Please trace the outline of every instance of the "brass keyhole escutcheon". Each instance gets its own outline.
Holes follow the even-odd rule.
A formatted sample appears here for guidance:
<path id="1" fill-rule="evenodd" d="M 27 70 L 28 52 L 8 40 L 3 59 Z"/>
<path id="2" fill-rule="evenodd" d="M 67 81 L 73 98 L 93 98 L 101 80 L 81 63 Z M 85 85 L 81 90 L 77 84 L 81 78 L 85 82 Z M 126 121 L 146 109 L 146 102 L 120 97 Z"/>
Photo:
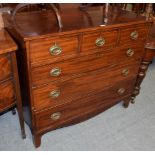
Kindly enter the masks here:
<path id="1" fill-rule="evenodd" d="M 60 119 L 61 115 L 61 113 L 59 112 L 55 112 L 57 113 L 53 113 L 51 116 L 52 121 L 53 120 L 57 120 Z"/>
<path id="2" fill-rule="evenodd" d="M 51 46 L 49 50 L 51 55 L 55 56 L 61 54 L 62 50 L 60 46 L 58 46 L 55 42 L 55 45 Z"/>
<path id="3" fill-rule="evenodd" d="M 105 43 L 105 39 L 102 37 L 98 38 L 97 38 L 95 43 L 97 47 L 102 47 Z"/>
<path id="4" fill-rule="evenodd" d="M 134 50 L 130 49 L 128 49 L 126 53 L 128 57 L 132 57 L 134 54 Z"/>
<path id="5" fill-rule="evenodd" d="M 136 40 L 138 37 L 138 32 L 136 31 L 132 31 L 134 32 L 131 32 L 130 36 L 132 40 Z"/>
<path id="6" fill-rule="evenodd" d="M 55 68 L 53 68 L 50 72 L 50 76 L 59 76 L 61 73 L 61 69 L 57 67 Z"/>

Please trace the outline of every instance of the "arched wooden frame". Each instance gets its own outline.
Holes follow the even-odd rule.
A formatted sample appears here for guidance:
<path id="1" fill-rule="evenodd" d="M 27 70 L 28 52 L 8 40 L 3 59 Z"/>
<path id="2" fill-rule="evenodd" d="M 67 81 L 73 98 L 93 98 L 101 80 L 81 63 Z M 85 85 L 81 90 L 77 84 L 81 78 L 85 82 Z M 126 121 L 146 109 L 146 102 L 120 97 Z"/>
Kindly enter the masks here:
<path id="1" fill-rule="evenodd" d="M 56 6 L 55 4 L 47 4 L 45 5 L 49 5 L 51 9 L 53 9 L 54 12 L 56 16 L 59 27 L 59 29 L 62 29 L 63 27 L 62 21 L 61 17 L 60 12 Z M 30 3 L 21 3 L 23 4 L 18 4 L 15 9 L 14 9 L 12 13 L 11 19 L 16 25 L 15 19 L 16 13 L 22 8 L 30 5 L 34 5 Z"/>

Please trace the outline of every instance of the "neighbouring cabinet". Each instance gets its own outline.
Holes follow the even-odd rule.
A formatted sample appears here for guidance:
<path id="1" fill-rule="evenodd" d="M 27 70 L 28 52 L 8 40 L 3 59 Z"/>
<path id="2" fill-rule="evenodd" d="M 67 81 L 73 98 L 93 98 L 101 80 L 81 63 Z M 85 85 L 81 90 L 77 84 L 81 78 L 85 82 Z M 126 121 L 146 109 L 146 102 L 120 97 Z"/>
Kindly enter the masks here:
<path id="1" fill-rule="evenodd" d="M 21 128 L 22 138 L 24 138 L 26 137 L 25 133 L 23 115 L 22 108 L 22 104 L 20 92 L 20 88 L 18 74 L 16 58 L 16 54 L 15 51 L 17 50 L 17 46 L 6 30 L 2 29 L 1 31 L 0 29 L 0 114 L 6 111 L 6 110 L 14 108 L 16 105 L 17 107 L 17 108 L 20 124 Z M 15 112 L 16 111 L 13 111 L 13 115 Z"/>

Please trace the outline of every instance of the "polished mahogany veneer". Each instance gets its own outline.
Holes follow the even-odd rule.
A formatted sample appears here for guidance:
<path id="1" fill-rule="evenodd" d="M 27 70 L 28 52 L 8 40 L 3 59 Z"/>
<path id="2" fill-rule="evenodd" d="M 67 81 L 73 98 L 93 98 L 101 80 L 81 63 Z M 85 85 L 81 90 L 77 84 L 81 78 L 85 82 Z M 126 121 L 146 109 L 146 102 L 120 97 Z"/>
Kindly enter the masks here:
<path id="1" fill-rule="evenodd" d="M 5 109 L 6 110 L 14 105 L 15 105 L 15 96 L 14 87 L 12 81 L 8 80 L 10 81 L 2 83 L 0 85 L 0 90 L 2 90 L 0 93 L 0 103 L 1 101 L 0 106 L 0 110 L 2 113 Z"/>
<path id="2" fill-rule="evenodd" d="M 4 54 L 6 55 L 0 55 L 0 69 L 1 67 L 0 72 L 0 81 L 2 81 L 6 79 L 10 78 L 12 73 L 11 72 L 11 68 L 10 55 L 8 54 Z"/>
<path id="3" fill-rule="evenodd" d="M 63 24 L 63 27 L 60 29 L 54 15 L 50 11 L 20 13 L 16 15 L 15 21 L 12 21 L 9 16 L 5 16 L 5 24 L 7 29 L 19 45 L 19 50 L 17 53 L 19 68 L 24 114 L 24 118 L 31 130 L 33 135 L 34 143 L 36 147 L 40 146 L 41 140 L 41 136 L 48 131 L 58 128 L 81 122 L 111 107 L 120 101 L 124 101 L 124 106 L 128 107 L 130 101 L 133 103 L 136 96 L 139 92 L 141 83 L 144 77 L 148 66 L 152 58 L 152 51 L 146 51 L 144 47 L 152 22 L 147 20 L 143 17 L 131 12 L 122 11 L 116 8 L 111 8 L 107 16 L 106 24 L 105 21 L 104 7 L 91 7 L 81 11 L 78 4 L 61 4 L 59 7 Z"/>

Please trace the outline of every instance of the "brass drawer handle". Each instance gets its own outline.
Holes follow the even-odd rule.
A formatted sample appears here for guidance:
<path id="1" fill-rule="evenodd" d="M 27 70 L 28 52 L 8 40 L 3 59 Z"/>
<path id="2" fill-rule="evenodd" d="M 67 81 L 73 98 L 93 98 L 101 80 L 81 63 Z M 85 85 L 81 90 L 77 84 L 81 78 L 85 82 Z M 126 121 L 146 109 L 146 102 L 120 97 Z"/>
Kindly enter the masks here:
<path id="1" fill-rule="evenodd" d="M 52 98 L 56 98 L 60 96 L 60 91 L 58 90 L 55 90 L 51 91 L 49 96 Z"/>
<path id="2" fill-rule="evenodd" d="M 97 48 L 98 47 L 102 47 L 105 43 L 105 39 L 101 37 L 99 38 L 97 38 L 95 43 L 96 43 Z"/>
<path id="3" fill-rule="evenodd" d="M 129 73 L 130 72 L 129 69 L 123 69 L 122 71 L 122 75 L 125 76 L 127 76 Z"/>
<path id="4" fill-rule="evenodd" d="M 57 67 L 55 68 L 53 68 L 50 72 L 50 76 L 59 76 L 61 73 L 61 69 Z"/>
<path id="5" fill-rule="evenodd" d="M 132 57 L 134 54 L 134 50 L 130 49 L 128 49 L 126 53 L 128 57 Z"/>
<path id="6" fill-rule="evenodd" d="M 51 46 L 49 50 L 51 55 L 55 55 L 53 56 L 61 54 L 62 50 L 61 47 L 56 44 L 52 46 Z"/>
<path id="7" fill-rule="evenodd" d="M 61 115 L 61 113 L 59 112 L 55 112 L 57 113 L 53 113 L 51 116 L 52 121 L 53 120 L 57 120 L 60 119 Z"/>
<path id="8" fill-rule="evenodd" d="M 138 32 L 137 31 L 133 31 L 133 33 L 132 31 L 130 35 L 131 39 L 136 40 L 138 37 Z"/>
<path id="9" fill-rule="evenodd" d="M 121 88 L 120 89 L 119 88 L 117 92 L 120 96 L 121 95 L 125 93 L 125 88 Z"/>

